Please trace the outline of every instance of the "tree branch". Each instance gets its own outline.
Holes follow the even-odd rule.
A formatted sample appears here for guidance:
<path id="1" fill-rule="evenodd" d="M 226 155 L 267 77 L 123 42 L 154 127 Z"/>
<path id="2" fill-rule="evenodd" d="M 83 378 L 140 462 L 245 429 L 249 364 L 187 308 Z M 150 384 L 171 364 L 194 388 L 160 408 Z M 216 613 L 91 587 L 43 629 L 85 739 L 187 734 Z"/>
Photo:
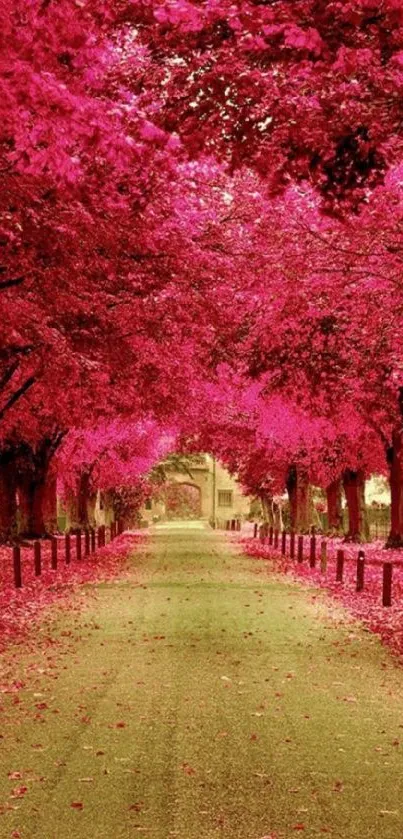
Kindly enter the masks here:
<path id="1" fill-rule="evenodd" d="M 25 381 L 23 385 L 19 388 L 15 392 L 7 401 L 4 407 L 0 411 L 0 420 L 2 420 L 9 409 L 35 384 L 36 380 L 36 376 L 31 376 Z"/>

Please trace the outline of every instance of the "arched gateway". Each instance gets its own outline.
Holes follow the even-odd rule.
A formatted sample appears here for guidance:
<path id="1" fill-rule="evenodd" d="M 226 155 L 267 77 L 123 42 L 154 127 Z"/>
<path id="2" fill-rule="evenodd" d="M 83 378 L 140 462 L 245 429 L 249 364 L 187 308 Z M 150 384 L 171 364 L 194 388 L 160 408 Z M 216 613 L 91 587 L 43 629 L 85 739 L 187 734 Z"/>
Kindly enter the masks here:
<path id="1" fill-rule="evenodd" d="M 203 454 L 191 459 L 189 468 L 183 470 L 173 467 L 164 468 L 167 479 L 163 492 L 156 493 L 155 497 L 149 499 L 142 511 L 143 518 L 149 521 L 156 519 L 174 518 L 173 511 L 168 509 L 164 497 L 164 491 L 174 507 L 176 497 L 178 505 L 178 518 L 199 518 L 212 522 L 221 519 L 227 519 L 247 516 L 249 512 L 251 499 L 245 496 L 236 480 L 211 455 Z M 194 510 L 192 514 L 184 515 L 180 513 L 181 499 L 183 512 Z"/>

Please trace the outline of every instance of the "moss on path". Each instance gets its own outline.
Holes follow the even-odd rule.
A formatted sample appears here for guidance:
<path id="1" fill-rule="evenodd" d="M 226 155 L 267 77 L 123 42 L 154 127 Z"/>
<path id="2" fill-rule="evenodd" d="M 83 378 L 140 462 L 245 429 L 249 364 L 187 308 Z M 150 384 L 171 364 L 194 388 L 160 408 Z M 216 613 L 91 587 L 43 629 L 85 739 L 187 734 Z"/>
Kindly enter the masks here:
<path id="1" fill-rule="evenodd" d="M 303 590 L 289 580 L 269 575 L 267 564 L 241 556 L 216 533 L 191 528 L 183 531 L 157 529 L 148 543 L 133 558 L 133 580 L 95 586 L 96 599 L 89 597 L 82 610 L 56 616 L 52 631 L 54 644 L 45 636 L 35 652 L 18 653 L 17 675 L 27 684 L 21 691 L 3 694 L 0 785 L 0 836 L 51 839 L 147 837 L 151 839 L 268 839 L 290 839 L 297 836 L 349 839 L 401 839 L 403 832 L 403 671 L 374 638 L 349 620 L 319 592 Z"/>

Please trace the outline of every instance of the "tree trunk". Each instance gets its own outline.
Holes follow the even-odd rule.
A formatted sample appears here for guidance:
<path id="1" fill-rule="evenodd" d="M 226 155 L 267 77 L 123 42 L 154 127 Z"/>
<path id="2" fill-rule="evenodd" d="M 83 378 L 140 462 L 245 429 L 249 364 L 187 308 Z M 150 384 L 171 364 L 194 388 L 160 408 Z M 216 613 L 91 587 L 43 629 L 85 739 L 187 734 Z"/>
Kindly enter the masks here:
<path id="1" fill-rule="evenodd" d="M 357 542 L 364 542 L 368 540 L 369 536 L 369 530 L 365 502 L 365 478 L 363 470 L 345 470 L 343 477 L 343 485 L 348 509 L 349 525 L 346 541 Z"/>
<path id="2" fill-rule="evenodd" d="M 403 547 L 403 438 L 403 432 L 396 428 L 392 433 L 392 444 L 387 450 L 387 459 L 389 467 L 389 479 L 391 495 L 391 525 L 386 547 L 392 548 L 399 547 Z"/>
<path id="3" fill-rule="evenodd" d="M 20 448 L 17 475 L 17 484 L 20 518 L 20 535 L 30 538 L 39 538 L 55 532 L 57 525 L 57 509 L 56 474 L 51 467 L 51 460 L 56 449 L 54 441 L 45 440 L 35 451 L 26 446 Z"/>
<path id="4" fill-rule="evenodd" d="M 343 533 L 342 493 L 341 478 L 332 482 L 326 487 L 327 507 L 328 529 L 329 533 L 333 535 L 339 535 Z"/>
<path id="5" fill-rule="evenodd" d="M 286 486 L 289 498 L 291 527 L 294 532 L 309 532 L 313 522 L 313 506 L 312 491 L 306 471 L 294 465 L 289 469 L 286 481 Z"/>
<path id="6" fill-rule="evenodd" d="M 29 538 L 40 538 L 55 532 L 57 525 L 57 514 L 56 481 L 54 475 L 49 475 L 46 468 L 41 475 L 41 470 L 36 469 L 34 478 L 28 475 L 20 478 L 18 485 L 18 492 L 20 507 L 20 534 Z"/>
<path id="7" fill-rule="evenodd" d="M 16 475 L 15 464 L 12 456 L 10 452 L 5 452 L 0 455 L 0 543 L 4 543 L 14 541 L 17 534 L 17 512 L 16 489 Z"/>
<path id="8" fill-rule="evenodd" d="M 273 501 L 272 496 L 266 493 L 267 492 L 262 492 L 260 496 L 261 505 L 262 505 L 263 520 L 269 527 L 274 525 L 273 505 Z"/>

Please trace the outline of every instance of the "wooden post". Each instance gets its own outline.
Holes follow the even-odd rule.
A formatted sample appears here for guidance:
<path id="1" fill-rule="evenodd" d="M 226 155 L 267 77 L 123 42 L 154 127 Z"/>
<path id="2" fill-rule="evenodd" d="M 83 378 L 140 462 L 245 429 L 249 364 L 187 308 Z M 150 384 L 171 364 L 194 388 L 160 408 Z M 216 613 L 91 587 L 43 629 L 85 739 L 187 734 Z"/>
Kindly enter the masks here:
<path id="1" fill-rule="evenodd" d="M 286 544 L 287 534 L 285 530 L 282 531 L 281 548 L 281 552 L 284 557 L 286 554 Z"/>
<path id="2" fill-rule="evenodd" d="M 316 564 L 316 537 L 314 533 L 313 533 L 310 540 L 310 554 L 309 563 L 311 568 L 315 568 Z"/>
<path id="3" fill-rule="evenodd" d="M 65 533 L 65 562 L 66 564 L 70 564 L 71 556 L 71 538 L 69 533 Z"/>
<path id="4" fill-rule="evenodd" d="M 299 535 L 298 538 L 298 548 L 297 561 L 300 563 L 304 562 L 303 561 L 303 556 L 304 540 L 303 535 Z"/>
<path id="5" fill-rule="evenodd" d="M 230 528 L 230 521 L 228 520 L 226 520 L 226 526 L 225 528 L 227 532 Z M 119 533 L 119 528 L 118 531 Z"/>
<path id="6" fill-rule="evenodd" d="M 295 559 L 295 534 L 293 530 L 290 535 L 290 559 Z"/>
<path id="7" fill-rule="evenodd" d="M 86 528 L 84 535 L 84 555 L 87 556 L 89 555 L 91 550 L 90 537 L 90 531 Z"/>
<path id="8" fill-rule="evenodd" d="M 269 531 L 269 545 L 273 545 L 274 530 L 273 526 L 270 526 Z"/>
<path id="9" fill-rule="evenodd" d="M 365 560 L 365 554 L 363 550 L 358 551 L 357 566 L 356 589 L 357 592 L 361 592 L 364 588 L 364 582 Z"/>
<path id="10" fill-rule="evenodd" d="M 254 523 L 253 536 L 253 538 L 257 538 L 258 532 L 258 524 L 256 523 Z"/>
<path id="11" fill-rule="evenodd" d="M 101 525 L 98 529 L 97 534 L 97 545 L 98 549 L 102 547 L 102 528 Z"/>
<path id="12" fill-rule="evenodd" d="M 384 607 L 390 607 L 392 604 L 392 580 L 393 566 L 392 562 L 384 562 L 383 565 L 383 582 L 382 603 Z"/>
<path id="13" fill-rule="evenodd" d="M 277 550 L 279 546 L 279 532 L 277 528 L 276 528 L 274 532 L 274 549 L 276 549 Z"/>
<path id="14" fill-rule="evenodd" d="M 336 582 L 343 582 L 344 562 L 344 552 L 342 548 L 337 551 L 336 570 Z"/>
<path id="15" fill-rule="evenodd" d="M 82 533 L 80 528 L 76 532 L 76 558 L 79 562 L 82 558 Z"/>
<path id="16" fill-rule="evenodd" d="M 21 558 L 21 550 L 19 546 L 13 546 L 13 560 L 14 582 L 16 588 L 22 588 L 22 581 Z"/>
<path id="17" fill-rule="evenodd" d="M 36 577 L 41 575 L 41 544 L 37 539 L 34 543 L 34 571 Z"/>
<path id="18" fill-rule="evenodd" d="M 93 554 L 96 550 L 96 532 L 95 528 L 91 528 L 90 535 L 91 554 L 92 552 Z"/>
<path id="19" fill-rule="evenodd" d="M 124 528 L 124 523 L 123 519 L 119 519 L 118 522 L 118 535 L 119 535 L 123 534 Z"/>
<path id="20" fill-rule="evenodd" d="M 327 570 L 327 544 L 326 540 L 322 540 L 321 543 L 321 574 L 325 574 Z"/>
<path id="21" fill-rule="evenodd" d="M 51 540 L 51 569 L 53 570 L 57 570 L 58 562 L 58 541 L 56 537 L 52 535 Z"/>

